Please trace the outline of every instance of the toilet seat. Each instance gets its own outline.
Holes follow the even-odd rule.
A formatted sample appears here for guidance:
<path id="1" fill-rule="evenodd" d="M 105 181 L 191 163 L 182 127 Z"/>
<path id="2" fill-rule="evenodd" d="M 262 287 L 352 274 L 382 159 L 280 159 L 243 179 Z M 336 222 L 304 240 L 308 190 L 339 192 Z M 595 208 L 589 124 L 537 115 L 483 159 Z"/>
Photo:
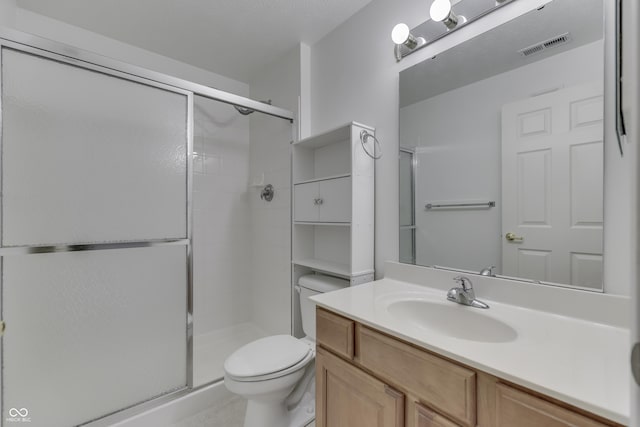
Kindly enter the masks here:
<path id="1" fill-rule="evenodd" d="M 309 342 L 300 340 L 288 335 L 274 335 L 254 341 L 236 350 L 225 362 L 224 367 L 226 375 L 233 380 L 241 382 L 250 382 L 263 381 L 284 376 L 303 368 L 315 357 L 315 349 Z"/>

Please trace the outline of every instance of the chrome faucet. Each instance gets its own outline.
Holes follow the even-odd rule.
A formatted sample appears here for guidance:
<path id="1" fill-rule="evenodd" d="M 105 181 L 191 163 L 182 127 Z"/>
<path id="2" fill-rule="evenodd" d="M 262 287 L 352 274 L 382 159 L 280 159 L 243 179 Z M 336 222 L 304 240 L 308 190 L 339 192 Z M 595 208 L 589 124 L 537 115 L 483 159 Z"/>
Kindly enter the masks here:
<path id="1" fill-rule="evenodd" d="M 490 307 L 485 303 L 480 301 L 475 298 L 475 294 L 471 280 L 467 277 L 463 276 L 458 276 L 452 279 L 462 286 L 460 287 L 455 287 L 449 290 L 447 294 L 447 299 L 454 302 L 465 305 L 478 308 L 488 309 Z"/>
<path id="2" fill-rule="evenodd" d="M 492 267 L 487 267 L 482 269 L 479 273 L 480 275 L 485 276 L 495 277 L 495 275 L 492 270 L 496 268 L 496 266 L 490 266 Z"/>

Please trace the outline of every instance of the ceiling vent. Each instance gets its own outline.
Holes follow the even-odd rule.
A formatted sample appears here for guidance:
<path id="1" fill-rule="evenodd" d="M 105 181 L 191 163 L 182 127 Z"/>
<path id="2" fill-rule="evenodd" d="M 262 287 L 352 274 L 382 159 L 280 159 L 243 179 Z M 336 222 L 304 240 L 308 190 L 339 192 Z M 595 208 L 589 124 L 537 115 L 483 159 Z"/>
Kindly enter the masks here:
<path id="1" fill-rule="evenodd" d="M 548 49 L 554 48 L 568 43 L 572 40 L 570 34 L 568 32 L 549 39 L 530 46 L 522 49 L 518 51 L 521 55 L 525 57 L 533 55 L 544 51 Z"/>

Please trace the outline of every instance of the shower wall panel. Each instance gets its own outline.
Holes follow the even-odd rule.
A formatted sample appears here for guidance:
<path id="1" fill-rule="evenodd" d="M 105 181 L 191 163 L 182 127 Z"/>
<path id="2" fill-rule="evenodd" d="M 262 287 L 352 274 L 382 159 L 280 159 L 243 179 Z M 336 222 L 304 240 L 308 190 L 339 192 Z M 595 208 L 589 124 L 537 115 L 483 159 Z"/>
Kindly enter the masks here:
<path id="1" fill-rule="evenodd" d="M 243 116 L 231 105 L 196 96 L 194 111 L 194 293 L 194 386 L 223 378 L 223 365 L 226 358 L 242 345 L 269 334 L 290 332 L 291 308 L 289 229 L 289 146 L 292 128 L 288 121 L 256 112 Z M 271 203 L 260 198 L 260 192 L 267 183 L 272 183 L 277 190 Z"/>
<path id="2" fill-rule="evenodd" d="M 234 350 L 261 335 L 251 320 L 250 291 L 251 241 L 249 194 L 249 117 L 239 114 L 231 105 L 199 96 L 194 98 L 194 151 L 193 155 L 194 175 L 193 269 L 194 275 L 193 295 L 194 305 L 194 356 L 193 363 L 194 385 L 201 385 L 223 378 L 223 362 Z"/>
<path id="3" fill-rule="evenodd" d="M 252 319 L 268 334 L 291 334 L 292 312 L 291 263 L 291 229 L 290 148 L 292 137 L 292 125 L 287 121 L 256 113 L 251 116 L 251 175 L 253 181 L 264 180 L 264 184 L 273 184 L 276 194 L 271 202 L 267 202 L 259 197 L 260 187 L 252 189 L 250 200 L 252 228 L 252 264 L 251 275 Z"/>
<path id="4" fill-rule="evenodd" d="M 195 335 L 201 334 L 249 321 L 250 315 L 248 300 L 249 282 L 248 267 L 251 263 L 251 236 L 249 228 L 249 203 L 248 194 L 249 160 L 249 118 L 241 115 L 230 105 L 196 95 L 194 113 L 194 296 Z"/>

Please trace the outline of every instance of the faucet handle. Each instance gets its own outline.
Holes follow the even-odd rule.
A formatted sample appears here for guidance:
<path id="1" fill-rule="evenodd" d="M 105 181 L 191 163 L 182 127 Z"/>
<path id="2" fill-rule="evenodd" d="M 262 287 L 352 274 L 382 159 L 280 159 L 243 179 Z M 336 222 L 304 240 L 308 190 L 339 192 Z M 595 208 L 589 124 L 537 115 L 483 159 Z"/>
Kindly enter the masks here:
<path id="1" fill-rule="evenodd" d="M 471 281 L 468 277 L 464 276 L 457 276 L 453 278 L 453 280 L 459 283 L 462 287 L 464 291 L 469 291 L 473 289 L 473 286 Z"/>

